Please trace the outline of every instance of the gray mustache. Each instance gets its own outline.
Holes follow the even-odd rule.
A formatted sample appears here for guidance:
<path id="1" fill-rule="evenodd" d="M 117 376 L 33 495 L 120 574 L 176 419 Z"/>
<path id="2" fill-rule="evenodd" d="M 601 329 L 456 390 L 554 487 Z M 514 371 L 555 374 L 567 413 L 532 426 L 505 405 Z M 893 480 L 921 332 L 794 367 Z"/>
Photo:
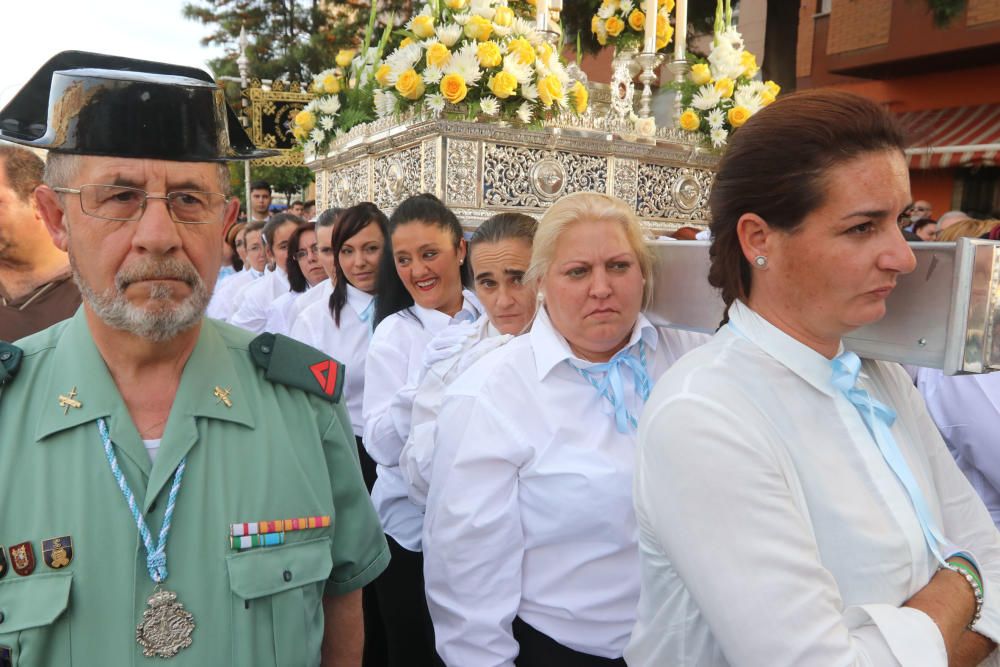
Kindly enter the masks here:
<path id="1" fill-rule="evenodd" d="M 118 291 L 123 291 L 133 283 L 153 279 L 168 279 L 181 281 L 192 287 L 196 287 L 202 283 L 201 277 L 190 263 L 171 258 L 139 260 L 120 270 L 115 277 L 115 284 Z"/>

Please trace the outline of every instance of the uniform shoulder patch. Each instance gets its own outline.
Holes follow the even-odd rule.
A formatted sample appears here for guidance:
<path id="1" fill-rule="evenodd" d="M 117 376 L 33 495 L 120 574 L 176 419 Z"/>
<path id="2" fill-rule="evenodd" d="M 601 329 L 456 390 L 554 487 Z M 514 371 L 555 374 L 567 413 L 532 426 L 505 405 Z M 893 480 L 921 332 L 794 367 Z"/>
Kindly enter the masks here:
<path id="1" fill-rule="evenodd" d="M 341 398 L 344 379 L 344 365 L 312 347 L 280 334 L 263 333 L 251 341 L 249 349 L 254 362 L 264 370 L 265 376 L 270 381 L 294 387 L 321 397 L 331 402 L 338 402 Z"/>
<path id="2" fill-rule="evenodd" d="M 10 383 L 16 375 L 23 358 L 23 351 L 18 347 L 6 342 L 0 341 L 0 386 Z"/>

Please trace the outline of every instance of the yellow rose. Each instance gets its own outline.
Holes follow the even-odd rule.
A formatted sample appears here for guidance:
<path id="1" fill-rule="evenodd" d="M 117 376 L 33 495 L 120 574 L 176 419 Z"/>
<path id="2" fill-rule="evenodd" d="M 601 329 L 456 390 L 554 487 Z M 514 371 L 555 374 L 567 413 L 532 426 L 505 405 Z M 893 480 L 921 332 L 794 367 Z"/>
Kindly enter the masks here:
<path id="1" fill-rule="evenodd" d="M 592 16 L 591 25 L 591 29 L 592 33 L 597 34 L 604 22 L 596 14 Z"/>
<path id="2" fill-rule="evenodd" d="M 540 79 L 537 85 L 539 98 L 545 107 L 551 107 L 553 103 L 563 98 L 564 94 L 562 84 L 557 76 L 550 74 Z"/>
<path id="3" fill-rule="evenodd" d="M 715 83 L 715 88 L 720 94 L 722 98 L 729 98 L 733 95 L 734 89 L 734 84 L 733 80 L 726 77 L 718 79 Z"/>
<path id="4" fill-rule="evenodd" d="M 323 78 L 322 83 L 324 92 L 331 94 L 338 94 L 341 90 L 341 82 L 340 78 L 333 74 L 329 74 Z"/>
<path id="5" fill-rule="evenodd" d="M 693 83 L 700 86 L 709 83 L 711 80 L 711 71 L 709 66 L 703 63 L 693 64 L 691 68 L 690 76 Z"/>
<path id="6" fill-rule="evenodd" d="M 657 51 L 661 50 L 666 47 L 673 37 L 673 27 L 668 24 L 663 32 L 658 31 L 656 37 L 656 47 Z"/>
<path id="7" fill-rule="evenodd" d="M 617 37 L 623 30 L 625 26 L 624 22 L 616 16 L 610 16 L 606 22 L 606 29 L 608 34 L 613 37 Z"/>
<path id="8" fill-rule="evenodd" d="M 658 0 L 658 7 L 664 10 L 669 13 L 669 12 L 673 11 L 675 4 L 674 0 Z"/>
<path id="9" fill-rule="evenodd" d="M 508 27 L 512 25 L 514 17 L 514 12 L 509 7 L 501 6 L 496 7 L 493 22 L 502 27 Z"/>
<path id="10" fill-rule="evenodd" d="M 413 18 L 411 28 L 412 32 L 419 38 L 425 39 L 435 35 L 434 22 L 433 17 L 425 15 L 419 15 Z"/>
<path id="11" fill-rule="evenodd" d="M 537 49 L 537 54 L 541 62 L 547 65 L 549 61 L 554 53 L 552 46 L 547 42 L 542 42 Z"/>
<path id="12" fill-rule="evenodd" d="M 763 106 L 767 106 L 774 102 L 776 98 L 771 93 L 769 89 L 765 88 L 764 90 L 760 92 L 760 96 L 762 101 Z"/>
<path id="13" fill-rule="evenodd" d="M 697 113 L 693 109 L 689 108 L 680 115 L 679 123 L 681 128 L 687 131 L 697 131 L 700 126 L 701 120 Z"/>
<path id="14" fill-rule="evenodd" d="M 485 41 L 489 39 L 492 33 L 493 27 L 492 22 L 479 15 L 473 15 L 466 24 L 464 30 L 467 37 L 481 41 Z"/>
<path id="15" fill-rule="evenodd" d="M 735 106 L 728 111 L 727 116 L 730 123 L 734 128 L 740 127 L 750 118 L 751 114 L 747 108 L 740 106 Z"/>
<path id="16" fill-rule="evenodd" d="M 516 54 L 518 62 L 527 65 L 534 64 L 536 55 L 534 47 L 523 37 L 519 37 L 509 42 L 507 46 L 508 53 Z"/>
<path id="17" fill-rule="evenodd" d="M 440 91 L 443 97 L 451 104 L 456 104 L 464 100 L 467 94 L 467 86 L 462 76 L 456 73 L 451 73 L 443 77 L 440 82 Z"/>
<path id="18" fill-rule="evenodd" d="M 335 58 L 336 64 L 341 67 L 344 68 L 348 67 L 351 63 L 357 52 L 355 49 L 340 49 Z"/>
<path id="19" fill-rule="evenodd" d="M 597 38 L 597 40 L 601 46 L 605 46 L 607 43 L 607 34 L 608 33 L 604 32 L 602 33 L 598 33 Z"/>
<path id="20" fill-rule="evenodd" d="M 426 54 L 426 62 L 428 66 L 443 67 L 448 63 L 451 57 L 451 53 L 445 45 L 439 42 L 435 42 L 427 47 Z"/>
<path id="21" fill-rule="evenodd" d="M 481 67 L 497 67 L 502 61 L 502 54 L 498 44 L 493 41 L 486 41 L 480 43 L 477 48 L 477 58 Z"/>
<path id="22" fill-rule="evenodd" d="M 413 39 L 409 37 L 404 37 L 404 39 L 400 42 L 399 49 L 401 49 L 405 48 L 410 45 L 415 43 Z"/>
<path id="23" fill-rule="evenodd" d="M 414 69 L 410 68 L 399 75 L 394 88 L 404 97 L 410 100 L 415 100 L 421 97 L 424 91 L 424 85 L 422 79 Z"/>
<path id="24" fill-rule="evenodd" d="M 587 89 L 580 81 L 576 81 L 571 90 L 573 97 L 575 111 L 579 114 L 583 114 L 587 108 L 589 98 L 589 94 Z"/>
<path id="25" fill-rule="evenodd" d="M 670 23 L 668 15 L 662 12 L 657 14 L 656 29 L 657 35 L 666 34 L 673 35 L 673 28 Z"/>
<path id="26" fill-rule="evenodd" d="M 505 71 L 501 71 L 491 76 L 487 83 L 489 90 L 498 98 L 505 99 L 513 95 L 516 90 L 518 83 L 517 79 L 511 74 Z"/>
<path id="27" fill-rule="evenodd" d="M 619 0 L 602 0 L 602 8 L 610 9 L 616 13 L 620 8 Z"/>
<path id="28" fill-rule="evenodd" d="M 306 133 L 310 132 L 315 127 L 316 121 L 316 117 L 311 111 L 303 110 L 298 112 L 294 118 L 295 126 L 302 129 Z"/>
<path id="29" fill-rule="evenodd" d="M 743 75 L 749 78 L 754 76 L 758 70 L 758 66 L 754 54 L 749 51 L 743 51 L 740 58 L 743 69 Z"/>
<path id="30" fill-rule="evenodd" d="M 445 0 L 445 5 L 450 9 L 454 10 L 458 10 L 462 9 L 467 5 L 466 0 Z"/>
<path id="31" fill-rule="evenodd" d="M 309 132 L 300 127 L 296 126 L 292 128 L 294 137 L 299 141 L 303 141 L 309 136 Z"/>
<path id="32" fill-rule="evenodd" d="M 643 31 L 645 23 L 645 13 L 638 9 L 634 9 L 629 15 L 628 22 L 631 28 L 636 31 Z"/>
<path id="33" fill-rule="evenodd" d="M 779 93 L 781 89 L 779 85 L 771 80 L 769 80 L 764 83 L 765 88 L 771 93 L 772 97 L 776 98 Z"/>
<path id="34" fill-rule="evenodd" d="M 381 64 L 374 75 L 376 80 L 380 86 L 385 87 L 388 85 L 388 77 L 391 72 L 391 67 L 387 64 Z"/>

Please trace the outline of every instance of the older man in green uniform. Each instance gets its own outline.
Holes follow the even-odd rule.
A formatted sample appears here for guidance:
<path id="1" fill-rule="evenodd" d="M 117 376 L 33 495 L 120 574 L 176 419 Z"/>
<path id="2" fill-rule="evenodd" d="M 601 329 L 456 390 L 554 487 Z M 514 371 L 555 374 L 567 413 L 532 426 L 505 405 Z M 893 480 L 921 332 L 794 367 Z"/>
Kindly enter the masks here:
<path id="1" fill-rule="evenodd" d="M 40 207 L 55 244 L 68 251 L 84 304 L 72 319 L 0 349 L 0 665 L 135 665 L 166 661 L 179 665 L 358 665 L 362 646 L 360 591 L 389 561 L 386 544 L 361 477 L 350 423 L 340 398 L 344 367 L 321 353 L 278 335 L 253 336 L 202 316 L 217 274 L 223 229 L 237 218 L 239 202 L 229 197 L 225 160 L 259 157 L 208 76 L 198 70 L 70 51 L 51 60 L 0 114 L 0 138 L 50 149 L 45 185 L 36 190 Z"/>

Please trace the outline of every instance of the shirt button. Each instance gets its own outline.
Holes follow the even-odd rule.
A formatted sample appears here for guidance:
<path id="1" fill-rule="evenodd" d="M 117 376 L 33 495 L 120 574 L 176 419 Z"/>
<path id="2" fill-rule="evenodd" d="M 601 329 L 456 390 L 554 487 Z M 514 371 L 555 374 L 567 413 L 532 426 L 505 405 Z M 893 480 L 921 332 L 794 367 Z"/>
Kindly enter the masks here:
<path id="1" fill-rule="evenodd" d="M 12 355 L 10 352 L 3 352 L 0 356 L 0 361 L 6 361 L 10 359 Z"/>
<path id="2" fill-rule="evenodd" d="M 293 576 L 291 571 L 286 569 L 283 573 L 283 578 L 285 582 L 289 582 L 292 580 Z"/>
<path id="3" fill-rule="evenodd" d="M 260 348 L 263 354 L 269 354 L 271 350 L 272 349 L 268 346 L 263 346 Z"/>

